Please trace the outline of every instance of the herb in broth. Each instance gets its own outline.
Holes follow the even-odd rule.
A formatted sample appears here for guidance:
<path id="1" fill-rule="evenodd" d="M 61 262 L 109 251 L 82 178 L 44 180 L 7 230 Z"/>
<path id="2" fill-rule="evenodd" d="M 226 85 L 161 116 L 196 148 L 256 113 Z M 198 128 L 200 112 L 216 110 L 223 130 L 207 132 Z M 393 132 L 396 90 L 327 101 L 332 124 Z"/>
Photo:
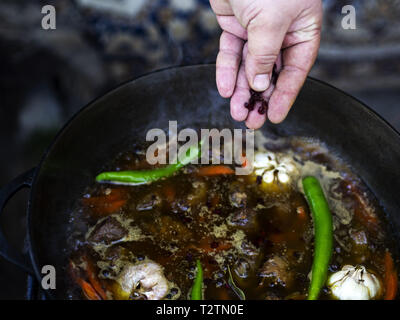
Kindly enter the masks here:
<path id="1" fill-rule="evenodd" d="M 254 172 L 247 176 L 236 176 L 230 166 L 188 166 L 169 177 L 146 184 L 131 186 L 97 183 L 89 187 L 86 195 L 77 203 L 76 220 L 83 221 L 88 227 L 85 233 L 75 238 L 75 248 L 71 255 L 70 269 L 72 296 L 79 295 L 88 299 L 190 299 L 197 272 L 197 260 L 203 268 L 202 295 L 204 299 L 259 299 L 264 300 L 307 299 L 315 247 L 314 228 L 310 209 L 303 192 L 301 178 L 311 175 L 317 177 L 328 201 L 333 221 L 333 252 L 319 299 L 395 299 L 397 292 L 397 273 L 392 251 L 387 245 L 390 236 L 384 227 L 381 210 L 368 190 L 352 172 L 318 143 L 300 138 L 287 139 L 279 146 L 266 144 L 268 151 L 261 146 L 255 156 Z M 134 170 L 151 169 L 145 161 L 143 151 L 121 154 L 108 168 L 112 170 Z"/>

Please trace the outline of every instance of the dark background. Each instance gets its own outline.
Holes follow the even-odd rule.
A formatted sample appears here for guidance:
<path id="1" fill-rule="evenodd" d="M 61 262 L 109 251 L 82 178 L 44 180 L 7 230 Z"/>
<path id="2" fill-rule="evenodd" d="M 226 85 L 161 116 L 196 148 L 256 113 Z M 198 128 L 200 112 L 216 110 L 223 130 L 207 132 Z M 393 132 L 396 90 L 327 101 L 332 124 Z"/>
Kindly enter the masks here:
<path id="1" fill-rule="evenodd" d="M 2 0 L 0 6 L 0 186 L 5 184 L 18 174 L 38 164 L 41 156 L 59 129 L 73 114 L 90 101 L 121 83 L 155 69 L 176 65 L 215 62 L 218 46 L 220 30 L 207 0 L 33 0 Z M 311 75 L 332 84 L 362 100 L 376 111 L 400 131 L 400 111 L 398 106 L 400 97 L 400 0 L 362 0 L 356 1 L 324 0 L 324 23 L 320 53 Z M 0 221 L 4 231 L 15 247 L 24 250 L 25 212 L 28 191 L 22 191 L 10 201 Z M 26 278 L 23 273 L 0 257 L 0 299 L 24 299 Z M 57 14 L 57 30 L 43 30 L 41 26 L 41 7 L 47 4 L 55 5 Z M 357 30 L 345 30 L 341 27 L 342 7 L 347 4 L 355 5 L 357 15 Z"/>

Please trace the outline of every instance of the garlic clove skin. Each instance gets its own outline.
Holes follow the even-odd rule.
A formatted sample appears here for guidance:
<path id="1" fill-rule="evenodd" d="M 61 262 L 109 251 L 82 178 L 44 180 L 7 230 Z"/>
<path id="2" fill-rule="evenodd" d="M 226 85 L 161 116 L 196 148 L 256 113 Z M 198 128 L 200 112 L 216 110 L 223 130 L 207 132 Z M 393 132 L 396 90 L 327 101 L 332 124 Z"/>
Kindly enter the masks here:
<path id="1" fill-rule="evenodd" d="M 284 172 L 280 171 L 278 173 L 278 179 L 280 183 L 287 184 L 290 180 L 290 178 L 288 174 Z"/>
<path id="2" fill-rule="evenodd" d="M 261 176 L 264 183 L 268 185 L 275 184 L 279 184 L 281 187 L 289 185 L 292 181 L 297 179 L 299 175 L 299 171 L 294 161 L 289 157 L 285 156 L 281 157 L 271 152 L 257 152 L 254 156 L 254 162 L 253 164 L 255 169 L 254 174 L 257 176 Z"/>
<path id="3" fill-rule="evenodd" d="M 273 183 L 275 178 L 274 172 L 272 171 L 266 171 L 263 175 L 263 181 L 268 184 Z"/>
<path id="4" fill-rule="evenodd" d="M 359 285 L 356 280 L 352 278 L 348 278 L 348 279 L 339 284 L 335 285 L 331 288 L 333 294 L 337 299 L 342 300 L 370 300 L 370 297 L 369 292 L 367 287 L 363 286 L 359 286 Z"/>
<path id="5" fill-rule="evenodd" d="M 341 270 L 331 275 L 327 283 L 334 297 L 340 300 L 370 300 L 375 298 L 381 293 L 381 284 L 376 275 L 366 270 L 365 266 L 357 266 L 345 265 Z"/>
<path id="6" fill-rule="evenodd" d="M 257 152 L 254 156 L 254 162 L 253 164 L 254 168 L 258 169 L 259 168 L 263 168 L 263 169 L 271 167 L 275 167 L 278 165 L 275 154 L 274 154 L 270 152 Z"/>

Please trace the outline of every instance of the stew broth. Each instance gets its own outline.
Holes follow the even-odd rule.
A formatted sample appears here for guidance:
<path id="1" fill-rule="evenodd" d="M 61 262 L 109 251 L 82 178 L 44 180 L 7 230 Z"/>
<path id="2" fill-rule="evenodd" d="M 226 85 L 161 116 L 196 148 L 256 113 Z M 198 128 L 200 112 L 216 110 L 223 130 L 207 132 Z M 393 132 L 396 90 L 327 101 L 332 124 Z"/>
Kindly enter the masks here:
<path id="1" fill-rule="evenodd" d="M 276 157 L 278 162 L 283 159 L 295 167 L 295 173 L 279 176 L 279 168 L 274 168 L 272 183 L 254 173 L 248 176 L 229 174 L 201 175 L 201 165 L 188 165 L 173 176 L 150 184 L 127 186 L 97 183 L 89 187 L 77 206 L 74 217 L 83 222 L 88 229 L 72 238 L 74 249 L 71 255 L 71 298 L 108 299 L 189 299 L 196 271 L 196 260 L 200 259 L 204 272 L 204 299 L 240 299 L 231 282 L 243 291 L 246 299 L 306 299 L 313 258 L 313 221 L 300 184 L 301 177 L 312 174 L 319 178 L 329 203 L 334 223 L 334 248 L 328 274 L 336 272 L 346 265 L 362 265 L 379 279 L 381 288 L 376 298 L 385 298 L 385 259 L 392 256 L 392 248 L 388 246 L 390 235 L 385 227 L 382 210 L 366 187 L 348 168 L 317 142 L 298 138 L 290 138 L 277 145 L 267 145 L 267 150 L 260 148 L 260 152 Z M 121 154 L 106 168 L 113 170 L 136 170 L 149 168 L 142 149 Z M 150 270 L 141 270 L 142 277 L 133 288 L 129 282 L 139 265 Z M 324 287 L 320 299 L 333 299 L 331 289 Z M 84 281 L 95 290 L 91 293 L 81 289 Z M 152 286 L 145 283 L 147 277 L 158 277 Z"/>

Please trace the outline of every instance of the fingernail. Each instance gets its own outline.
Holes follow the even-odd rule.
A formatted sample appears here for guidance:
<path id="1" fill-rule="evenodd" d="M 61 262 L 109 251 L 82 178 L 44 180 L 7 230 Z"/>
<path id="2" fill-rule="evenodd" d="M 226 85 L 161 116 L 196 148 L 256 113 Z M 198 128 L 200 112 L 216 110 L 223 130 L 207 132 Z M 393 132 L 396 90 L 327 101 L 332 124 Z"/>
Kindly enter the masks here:
<path id="1" fill-rule="evenodd" d="M 266 74 L 257 74 L 254 79 L 253 84 L 254 89 L 257 91 L 264 91 L 268 88 L 269 84 L 269 76 Z"/>

